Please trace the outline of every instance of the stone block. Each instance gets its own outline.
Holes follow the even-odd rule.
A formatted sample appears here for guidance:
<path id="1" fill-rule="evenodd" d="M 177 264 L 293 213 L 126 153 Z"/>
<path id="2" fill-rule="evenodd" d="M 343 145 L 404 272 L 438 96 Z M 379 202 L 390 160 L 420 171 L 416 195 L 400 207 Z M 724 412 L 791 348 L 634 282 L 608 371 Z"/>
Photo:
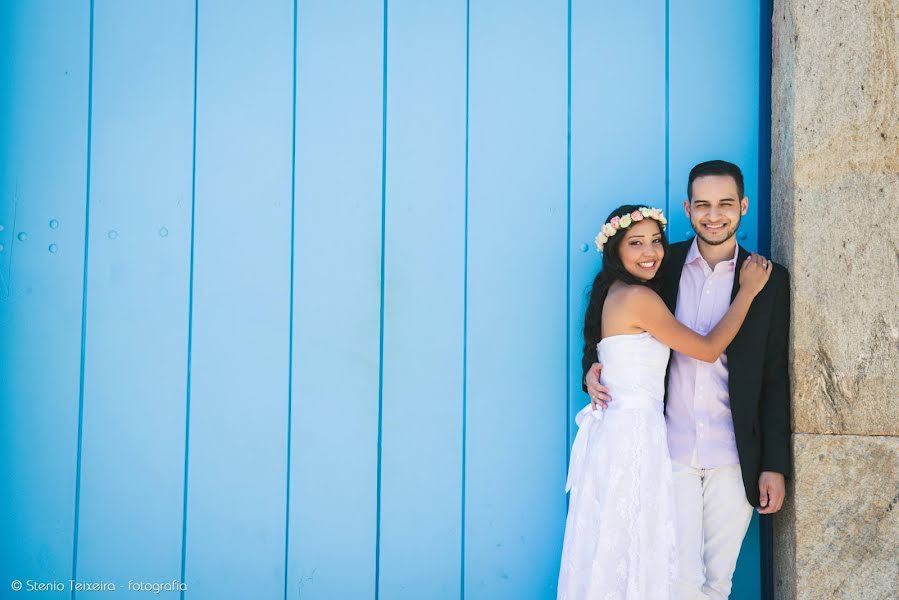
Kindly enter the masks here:
<path id="1" fill-rule="evenodd" d="M 793 436 L 795 475 L 789 482 L 787 501 L 775 518 L 775 597 L 779 600 L 880 600 L 895 599 L 899 590 L 899 437 L 797 434 Z"/>
<path id="2" fill-rule="evenodd" d="M 860 0 L 849 2 L 790 0 L 775 3 L 773 26 L 772 133 L 772 256 L 787 265 L 792 275 L 793 314 L 792 333 L 793 428 L 795 432 L 885 435 L 899 435 L 899 134 L 899 2 L 887 0 Z"/>

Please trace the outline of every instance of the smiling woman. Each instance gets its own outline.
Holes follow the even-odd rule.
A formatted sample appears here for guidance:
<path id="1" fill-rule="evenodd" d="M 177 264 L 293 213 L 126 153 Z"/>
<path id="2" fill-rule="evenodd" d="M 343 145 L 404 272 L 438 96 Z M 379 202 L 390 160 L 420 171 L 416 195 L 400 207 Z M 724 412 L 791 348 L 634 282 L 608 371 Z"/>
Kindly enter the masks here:
<path id="1" fill-rule="evenodd" d="M 603 336 L 602 309 L 611 285 L 616 281 L 637 285 L 646 285 L 658 292 L 661 288 L 661 280 L 652 276 L 643 278 L 631 272 L 622 261 L 622 254 L 620 250 L 631 228 L 642 225 L 640 231 L 651 231 L 654 223 L 658 236 L 661 258 L 667 252 L 667 239 L 662 233 L 667 220 L 660 209 L 623 204 L 610 213 L 596 238 L 597 247 L 602 253 L 602 266 L 595 278 L 591 290 L 589 303 L 585 314 L 583 331 L 585 350 L 593 349 Z M 639 268 L 637 272 L 641 275 L 646 275 L 643 268 Z M 626 224 L 630 218 L 631 225 L 622 225 L 623 217 Z"/>

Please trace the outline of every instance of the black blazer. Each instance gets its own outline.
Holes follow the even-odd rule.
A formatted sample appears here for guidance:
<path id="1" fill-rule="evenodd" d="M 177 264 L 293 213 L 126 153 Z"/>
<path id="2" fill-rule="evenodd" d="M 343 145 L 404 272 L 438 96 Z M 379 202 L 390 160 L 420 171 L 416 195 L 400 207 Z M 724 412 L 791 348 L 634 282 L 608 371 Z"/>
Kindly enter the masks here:
<path id="1" fill-rule="evenodd" d="M 728 360 L 730 402 L 737 448 L 747 500 L 754 506 L 759 506 L 758 478 L 763 470 L 790 475 L 790 386 L 788 368 L 788 344 L 790 319 L 789 274 L 784 266 L 774 263 L 769 281 L 753 301 L 743 325 L 725 352 Z M 662 296 L 671 312 L 675 314 L 680 278 L 692 239 L 672 244 L 663 264 L 663 282 Z M 735 297 L 739 289 L 739 267 L 750 253 L 741 246 L 738 253 L 731 299 Z M 585 348 L 582 363 L 584 374 L 597 359 L 596 348 Z"/>

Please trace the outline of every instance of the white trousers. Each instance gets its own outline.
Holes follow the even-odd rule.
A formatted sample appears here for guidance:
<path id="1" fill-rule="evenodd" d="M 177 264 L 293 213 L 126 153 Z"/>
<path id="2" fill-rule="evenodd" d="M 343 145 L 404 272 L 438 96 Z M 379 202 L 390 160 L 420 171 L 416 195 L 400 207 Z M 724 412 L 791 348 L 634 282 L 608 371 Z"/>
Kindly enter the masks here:
<path id="1" fill-rule="evenodd" d="M 726 600 L 731 592 L 732 579 L 742 543 L 752 516 L 753 508 L 746 499 L 739 465 L 705 469 L 700 469 L 672 462 L 676 515 L 676 540 L 678 552 L 678 568 L 674 597 L 680 600 Z"/>

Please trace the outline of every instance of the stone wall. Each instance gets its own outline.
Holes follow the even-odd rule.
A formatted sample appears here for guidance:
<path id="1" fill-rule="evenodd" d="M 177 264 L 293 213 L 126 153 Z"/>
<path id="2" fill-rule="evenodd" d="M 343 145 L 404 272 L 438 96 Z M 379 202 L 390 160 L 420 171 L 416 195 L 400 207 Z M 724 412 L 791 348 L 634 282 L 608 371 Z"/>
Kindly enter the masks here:
<path id="1" fill-rule="evenodd" d="M 792 278 L 791 374 L 793 386 L 792 426 L 795 475 L 788 483 L 788 501 L 775 520 L 775 587 L 778 600 L 848 598 L 855 600 L 896 598 L 899 593 L 899 0 L 775 0 L 773 20 L 772 135 L 772 256 L 790 268 Z"/>

